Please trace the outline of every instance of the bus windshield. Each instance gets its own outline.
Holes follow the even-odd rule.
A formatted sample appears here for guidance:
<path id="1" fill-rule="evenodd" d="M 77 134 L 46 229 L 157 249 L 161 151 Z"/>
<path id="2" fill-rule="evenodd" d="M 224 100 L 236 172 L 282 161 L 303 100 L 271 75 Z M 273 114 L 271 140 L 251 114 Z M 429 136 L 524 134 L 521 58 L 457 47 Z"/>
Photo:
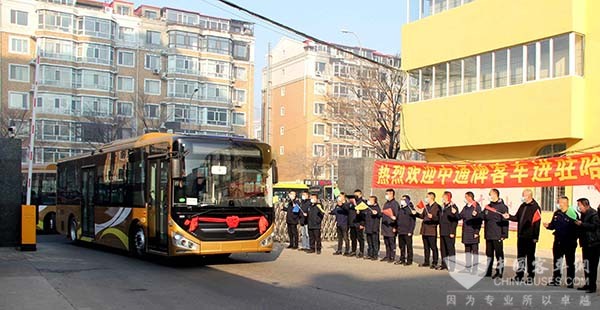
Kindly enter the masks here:
<path id="1" fill-rule="evenodd" d="M 209 206 L 230 207 L 269 207 L 265 197 L 266 191 L 266 182 L 269 166 L 265 163 L 261 149 L 252 143 L 229 142 L 183 142 L 182 146 L 184 155 L 184 162 L 185 176 L 183 180 L 175 183 L 175 203 L 179 205 L 184 204 L 189 208 Z"/>

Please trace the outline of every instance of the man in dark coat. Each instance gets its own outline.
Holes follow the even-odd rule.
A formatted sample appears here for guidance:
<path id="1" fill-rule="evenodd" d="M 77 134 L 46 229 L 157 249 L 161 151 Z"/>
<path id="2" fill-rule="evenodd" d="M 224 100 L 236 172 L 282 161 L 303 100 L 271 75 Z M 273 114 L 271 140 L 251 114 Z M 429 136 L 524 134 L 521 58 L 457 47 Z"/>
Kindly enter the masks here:
<path id="1" fill-rule="evenodd" d="M 323 207 L 319 201 L 318 196 L 319 195 L 313 194 L 311 196 L 311 204 L 308 211 L 308 223 L 310 246 L 310 250 L 306 253 L 314 253 L 321 254 L 321 250 L 322 246 L 321 241 L 321 225 L 325 212 Z"/>
<path id="2" fill-rule="evenodd" d="M 423 219 L 421 230 L 424 248 L 424 261 L 419 267 L 429 267 L 436 270 L 439 257 L 438 258 L 437 238 L 440 212 L 441 208 L 435 200 L 436 196 L 434 192 L 429 192 L 425 198 L 423 212 L 417 215 L 419 218 Z M 430 259 L 431 255 L 433 259 L 430 265 Z"/>
<path id="3" fill-rule="evenodd" d="M 395 249 L 396 227 L 396 223 L 398 212 L 399 206 L 395 198 L 395 191 L 392 189 L 387 189 L 385 195 L 386 201 L 382 210 L 383 215 L 382 220 L 382 224 L 381 228 L 384 239 L 386 250 L 386 256 L 380 260 L 386 262 L 393 263 L 395 258 Z"/>
<path id="4" fill-rule="evenodd" d="M 376 260 L 378 259 L 380 242 L 379 244 L 379 236 L 382 216 L 380 207 L 376 196 L 370 196 L 367 205 L 371 208 L 366 210 L 365 221 L 365 231 L 367 239 L 367 254 L 366 259 Z"/>
<path id="5" fill-rule="evenodd" d="M 288 195 L 288 200 L 285 205 L 282 209 L 282 211 L 286 212 L 286 219 L 287 229 L 289 240 L 289 246 L 286 248 L 297 249 L 298 247 L 299 236 L 298 231 L 298 227 L 300 215 L 300 203 L 296 196 L 296 191 L 291 191 Z"/>
<path id="6" fill-rule="evenodd" d="M 416 219 L 417 213 L 408 195 L 403 195 L 400 201 L 400 207 L 397 218 L 397 230 L 400 256 L 399 260 L 394 263 L 398 265 L 404 265 L 408 266 L 413 264 L 413 236 L 416 223 Z"/>
<path id="7" fill-rule="evenodd" d="M 359 211 L 355 210 L 355 212 L 353 220 L 350 224 L 350 231 L 352 243 L 352 250 L 356 255 L 357 258 L 362 258 L 364 254 L 365 246 L 365 234 L 364 230 L 366 213 L 367 210 L 363 210 Z M 362 203 L 366 204 L 367 200 L 364 200 L 362 192 L 359 188 L 354 191 L 355 201 L 354 205 L 355 207 Z"/>
<path id="8" fill-rule="evenodd" d="M 529 189 L 524 189 L 522 196 L 523 202 L 515 215 L 505 214 L 504 218 L 518 223 L 517 257 L 518 265 L 517 271 L 513 281 L 520 282 L 524 280 L 528 283 L 533 283 L 535 276 L 535 255 L 536 245 L 539 238 L 541 223 L 541 209 L 539 205 L 533 198 L 533 192 Z M 524 279 L 525 270 L 527 270 L 527 279 Z"/>
<path id="9" fill-rule="evenodd" d="M 465 246 L 466 260 L 466 271 L 472 271 L 471 267 L 478 262 L 478 258 L 480 237 L 480 232 L 482 221 L 482 211 L 480 205 L 475 201 L 473 192 L 468 191 L 465 195 L 465 200 L 466 204 L 461 211 L 459 215 L 463 222 L 462 229 L 462 242 Z"/>
<path id="10" fill-rule="evenodd" d="M 486 255 L 489 263 L 485 277 L 501 278 L 504 270 L 504 258 L 503 241 L 508 238 L 509 225 L 508 221 L 502 215 L 508 212 L 508 208 L 499 196 L 500 194 L 498 189 L 491 189 L 489 194 L 490 198 L 490 203 L 483 212 L 484 228 L 485 228 L 484 235 L 486 242 Z M 494 258 L 496 258 L 496 268 L 493 276 L 492 273 Z"/>
<path id="11" fill-rule="evenodd" d="M 301 202 L 300 206 L 301 210 L 300 216 L 301 234 L 301 243 L 300 250 L 307 251 L 310 249 L 309 237 L 308 230 L 308 216 L 307 218 L 309 206 L 311 205 L 309 193 L 306 190 L 301 193 Z"/>
<path id="12" fill-rule="evenodd" d="M 574 218 L 570 218 L 568 214 L 569 210 L 569 198 L 565 196 L 559 197 L 559 209 L 554 212 L 551 222 L 542 224 L 547 230 L 554 230 L 553 257 L 553 278 L 548 284 L 548 286 L 560 286 L 561 282 L 561 273 L 563 262 L 566 261 L 567 271 L 566 283 L 568 288 L 573 288 L 573 280 L 575 276 L 575 254 L 577 246 L 577 226 L 575 223 L 578 218 L 574 210 L 572 212 Z"/>
<path id="13" fill-rule="evenodd" d="M 582 198 L 577 200 L 578 208 L 582 215 L 580 220 L 575 222 L 578 227 L 580 244 L 582 251 L 583 260 L 586 266 L 584 270 L 584 275 L 586 279 L 586 284 L 582 287 L 578 288 L 578 290 L 583 290 L 587 293 L 595 293 L 597 289 L 597 278 L 600 250 L 600 218 L 598 212 L 591 207 L 588 199 Z"/>
<path id="14" fill-rule="evenodd" d="M 441 265 L 435 269 L 440 270 L 448 270 L 448 259 L 456 256 L 455 246 L 456 240 L 456 232 L 459 220 L 459 211 L 457 206 L 452 201 L 452 195 L 450 191 L 445 191 L 442 196 L 443 204 L 440 214 L 440 222 L 439 226 L 440 230 L 440 239 Z M 451 265 L 450 268 L 455 267 Z"/>
<path id="15" fill-rule="evenodd" d="M 349 251 L 348 226 L 348 222 L 349 204 L 345 199 L 345 195 L 342 193 L 338 196 L 335 208 L 329 213 L 335 216 L 336 222 L 336 227 L 338 243 L 336 252 L 334 252 L 334 255 L 342 255 L 342 246 L 345 241 L 345 253 L 347 254 Z"/>

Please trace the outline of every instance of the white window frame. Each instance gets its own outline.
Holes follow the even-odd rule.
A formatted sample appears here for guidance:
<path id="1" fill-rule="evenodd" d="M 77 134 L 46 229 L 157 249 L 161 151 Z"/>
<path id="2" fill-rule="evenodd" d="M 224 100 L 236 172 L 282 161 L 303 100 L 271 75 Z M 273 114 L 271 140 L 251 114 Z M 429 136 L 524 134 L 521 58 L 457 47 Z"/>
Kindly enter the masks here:
<path id="1" fill-rule="evenodd" d="M 156 69 L 161 70 L 162 68 L 161 56 L 160 55 L 152 54 L 145 54 L 144 57 L 144 68 L 148 70 L 154 70 Z M 159 67 L 155 68 L 150 67 L 148 61 L 149 57 L 157 57 L 158 59 L 158 63 L 157 61 L 158 66 Z"/>
<path id="2" fill-rule="evenodd" d="M 248 71 L 245 67 L 241 67 L 237 66 L 235 67 L 234 68 L 235 73 L 235 78 L 238 80 L 243 81 L 247 81 L 248 79 Z M 240 75 L 237 73 L 241 70 L 245 71 L 243 75 Z"/>
<path id="3" fill-rule="evenodd" d="M 135 89 L 135 81 L 134 77 L 130 76 L 117 76 L 117 83 L 116 88 L 117 86 L 117 91 L 125 92 L 129 93 L 133 93 Z M 128 79 L 132 81 L 131 85 L 132 85 L 131 89 L 129 90 L 121 88 L 119 88 L 119 79 Z"/>
<path id="4" fill-rule="evenodd" d="M 159 104 L 150 103 L 146 103 L 143 108 L 144 110 L 144 114 L 143 114 L 145 118 L 150 119 L 159 119 L 160 117 L 161 109 Z M 156 107 L 157 109 L 157 116 L 155 117 L 147 115 L 146 114 L 146 107 L 151 107 L 149 106 Z"/>
<path id="5" fill-rule="evenodd" d="M 153 79 L 144 79 L 144 93 L 150 95 L 161 95 L 162 89 L 162 87 L 161 80 Z M 158 82 L 158 93 L 154 93 L 148 92 L 147 85 L 148 82 Z"/>
<path id="6" fill-rule="evenodd" d="M 18 54 L 29 55 L 30 53 L 30 43 L 29 38 L 20 36 L 9 36 L 9 52 L 13 54 Z M 25 41 L 26 51 L 16 51 L 14 50 L 13 39 Z"/>
<path id="7" fill-rule="evenodd" d="M 323 115 L 325 114 L 326 104 L 324 102 L 316 101 L 314 102 L 313 103 L 313 115 Z M 317 113 L 316 105 L 318 105 L 316 104 L 323 105 L 323 108 L 322 113 Z"/>
<path id="8" fill-rule="evenodd" d="M 129 101 L 117 101 L 116 103 L 117 107 L 116 108 L 115 115 L 119 116 L 128 117 L 132 117 L 134 113 L 134 107 L 133 102 Z M 119 113 L 121 103 L 122 104 L 127 104 L 131 105 L 131 113 L 129 114 L 123 114 Z"/>
<path id="9" fill-rule="evenodd" d="M 326 124 L 317 122 L 313 123 L 313 136 L 315 136 L 324 137 L 326 134 Z M 316 128 L 319 126 L 323 126 L 323 132 L 322 134 L 318 134 L 315 132 L 317 132 Z"/>
<path id="10" fill-rule="evenodd" d="M 285 135 L 285 128 L 284 126 L 280 126 L 280 128 L 279 132 L 281 136 Z"/>
<path id="11" fill-rule="evenodd" d="M 29 26 L 29 13 L 26 11 L 24 11 L 16 9 L 11 9 L 9 15 L 9 21 L 11 25 L 15 25 L 21 27 L 25 27 Z M 18 16 L 16 15 L 17 11 L 19 13 L 24 13 L 26 18 L 25 23 L 26 24 L 22 24 L 18 23 Z M 13 12 L 15 12 L 15 22 L 12 21 Z"/>
<path id="12" fill-rule="evenodd" d="M 283 145 L 279 147 L 279 155 L 284 155 L 285 151 L 285 149 Z"/>
<path id="13" fill-rule="evenodd" d="M 9 81 L 18 82 L 22 82 L 29 83 L 30 81 L 30 70 L 29 66 L 25 65 L 17 64 L 9 64 L 9 68 L 8 73 Z M 22 80 L 12 78 L 11 75 L 11 69 L 16 67 L 25 68 L 26 76 L 26 78 Z"/>
<path id="14" fill-rule="evenodd" d="M 117 51 L 117 65 L 120 66 L 124 67 L 128 67 L 132 68 L 135 67 L 135 53 L 134 51 L 124 50 L 120 50 L 122 51 Z M 132 56 L 132 64 L 130 65 L 122 63 L 121 62 L 121 58 L 122 60 L 121 54 L 131 54 Z"/>
<path id="15" fill-rule="evenodd" d="M 232 126 L 245 127 L 247 122 L 246 115 L 246 113 L 244 112 L 234 112 L 236 111 L 232 112 L 231 121 Z M 242 115 L 244 120 L 244 124 L 239 124 L 235 123 L 235 116 L 238 115 Z"/>
<path id="16" fill-rule="evenodd" d="M 285 107 L 281 107 L 280 110 L 280 116 L 285 116 Z"/>
<path id="17" fill-rule="evenodd" d="M 326 96 L 327 94 L 327 85 L 325 83 L 321 82 L 315 82 L 314 85 L 314 94 L 320 96 Z M 317 92 L 317 85 L 323 85 L 324 89 L 324 91 L 323 93 Z"/>
<path id="18" fill-rule="evenodd" d="M 30 97 L 28 92 L 21 92 L 13 91 L 9 91 L 8 94 L 8 105 L 9 109 L 29 110 L 30 102 Z M 11 104 L 11 96 L 14 95 L 24 95 L 26 96 L 25 103 L 20 106 L 21 107 L 16 107 Z"/>
<path id="19" fill-rule="evenodd" d="M 321 157 L 325 156 L 326 151 L 326 147 L 325 144 L 315 143 L 313 144 L 312 153 L 313 157 Z M 316 153 L 316 147 L 322 147 L 322 154 L 320 154 Z"/>
<path id="20" fill-rule="evenodd" d="M 246 103 L 247 99 L 247 93 L 246 89 L 242 89 L 236 88 L 235 90 L 234 88 L 235 100 L 236 102 L 242 104 Z M 239 97 L 238 92 L 242 92 L 244 97 L 243 100 L 240 100 Z"/>

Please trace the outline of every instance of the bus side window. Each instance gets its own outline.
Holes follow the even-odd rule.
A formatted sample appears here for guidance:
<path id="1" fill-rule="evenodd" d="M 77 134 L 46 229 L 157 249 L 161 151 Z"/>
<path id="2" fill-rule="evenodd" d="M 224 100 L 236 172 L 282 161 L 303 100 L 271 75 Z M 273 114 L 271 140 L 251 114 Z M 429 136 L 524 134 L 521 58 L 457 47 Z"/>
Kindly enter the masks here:
<path id="1" fill-rule="evenodd" d="M 142 148 L 129 151 L 126 173 L 126 181 L 125 204 L 129 206 L 139 207 L 143 207 L 145 202 L 144 199 L 145 174 L 144 159 L 144 152 Z"/>

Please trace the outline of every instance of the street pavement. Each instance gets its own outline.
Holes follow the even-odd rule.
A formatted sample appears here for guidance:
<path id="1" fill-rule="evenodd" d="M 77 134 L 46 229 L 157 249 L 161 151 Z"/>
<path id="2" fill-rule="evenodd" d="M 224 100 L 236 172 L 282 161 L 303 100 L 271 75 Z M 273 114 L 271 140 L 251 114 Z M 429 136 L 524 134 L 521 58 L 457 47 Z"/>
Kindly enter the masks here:
<path id="1" fill-rule="evenodd" d="M 295 250 L 283 249 L 284 245 L 277 244 L 275 250 L 268 254 L 240 254 L 221 261 L 197 258 L 172 259 L 152 258 L 142 260 L 130 257 L 124 253 L 94 246 L 76 245 L 69 243 L 62 235 L 38 236 L 38 250 L 34 252 L 19 252 L 12 248 L 0 248 L 0 309 L 345 309 L 432 309 L 439 308 L 472 309 L 523 309 L 540 308 L 555 309 L 598 308 L 600 297 L 561 287 L 551 288 L 541 285 L 525 286 L 497 285 L 490 279 L 483 279 L 467 291 L 446 272 L 411 266 L 402 266 L 354 258 L 333 256 L 333 243 L 325 243 L 322 255 L 308 254 Z M 419 238 L 415 236 L 415 263 L 422 263 L 422 247 Z M 550 249 L 539 249 L 538 256 L 547 259 L 551 257 Z M 508 266 L 514 259 L 514 248 L 508 248 Z M 515 275 L 509 267 L 505 274 L 506 279 Z M 462 250 L 462 245 L 458 244 L 457 249 Z"/>

